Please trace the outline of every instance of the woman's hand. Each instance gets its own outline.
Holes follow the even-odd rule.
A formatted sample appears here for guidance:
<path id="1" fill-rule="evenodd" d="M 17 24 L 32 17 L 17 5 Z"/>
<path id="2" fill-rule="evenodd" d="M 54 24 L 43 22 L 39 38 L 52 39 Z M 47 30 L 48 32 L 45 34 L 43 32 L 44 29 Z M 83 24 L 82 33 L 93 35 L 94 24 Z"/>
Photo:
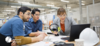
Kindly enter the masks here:
<path id="1" fill-rule="evenodd" d="M 56 31 L 51 32 L 54 34 L 58 34 L 58 32 Z"/>

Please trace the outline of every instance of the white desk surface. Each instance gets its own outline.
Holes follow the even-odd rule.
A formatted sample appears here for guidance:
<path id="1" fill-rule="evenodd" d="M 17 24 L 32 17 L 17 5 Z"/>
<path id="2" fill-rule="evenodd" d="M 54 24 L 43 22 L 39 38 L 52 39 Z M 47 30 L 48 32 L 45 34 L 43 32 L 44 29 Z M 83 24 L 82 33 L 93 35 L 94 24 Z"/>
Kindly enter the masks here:
<path id="1" fill-rule="evenodd" d="M 58 36 L 58 37 L 56 37 L 54 35 L 49 35 L 47 37 L 45 37 L 45 39 L 42 41 L 41 42 L 36 42 L 36 43 L 26 44 L 26 45 L 22 45 L 22 46 L 34 46 L 34 44 L 35 44 L 36 46 L 38 46 L 37 44 L 40 44 L 39 46 L 47 43 L 47 42 L 50 43 L 51 45 L 48 44 L 48 45 L 44 45 L 44 46 L 48 46 L 49 45 L 49 46 L 54 46 L 54 44 L 53 44 L 54 41 L 63 41 L 64 43 L 65 41 L 61 40 L 61 37 L 68 37 L 68 36 Z M 73 42 L 66 42 L 66 43 L 74 43 L 75 44 L 74 40 Z M 100 42 L 94 46 L 96 46 L 100 44 Z M 50 32 L 49 30 L 43 30 L 48 32 L 48 31 Z M 41 43 L 41 44 L 40 43 Z"/>
<path id="2" fill-rule="evenodd" d="M 58 40 L 58 41 L 63 41 L 59 39 L 59 38 L 64 37 L 66 36 L 54 37 L 53 35 L 50 35 L 49 38 L 53 39 L 53 37 L 56 38 L 56 39 L 50 41 L 47 40 L 48 39 L 48 37 L 47 37 L 42 41 L 41 42 L 36 42 L 36 43 L 26 44 L 26 45 L 22 45 L 22 46 L 35 46 L 36 45 L 36 46 L 40 46 L 41 45 L 41 46 L 54 46 L 53 41 L 57 41 Z M 74 40 L 73 42 L 66 42 L 66 43 L 74 43 L 75 44 Z M 48 42 L 49 44 L 46 45 L 47 42 Z M 100 44 L 100 42 L 97 45 L 95 45 L 96 46 Z M 64 40 L 63 42 L 65 42 Z M 51 36 L 51 37 L 50 37 Z M 57 39 L 58 38 L 58 39 Z M 47 40 L 47 41 L 46 40 Z"/>

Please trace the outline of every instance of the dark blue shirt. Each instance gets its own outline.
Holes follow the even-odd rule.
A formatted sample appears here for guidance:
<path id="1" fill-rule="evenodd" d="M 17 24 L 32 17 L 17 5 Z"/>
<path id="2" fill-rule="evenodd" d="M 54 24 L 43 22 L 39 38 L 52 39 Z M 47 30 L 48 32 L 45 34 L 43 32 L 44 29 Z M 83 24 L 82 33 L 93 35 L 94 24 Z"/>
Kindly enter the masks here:
<path id="1" fill-rule="evenodd" d="M 25 22 L 25 34 L 27 34 L 27 35 L 31 33 L 32 32 L 37 32 L 37 30 L 42 31 L 42 21 L 40 19 L 36 22 L 34 22 L 33 18 L 30 18 L 28 22 Z"/>
<path id="2" fill-rule="evenodd" d="M 15 16 L 9 20 L 1 27 L 0 32 L 2 35 L 7 36 L 11 36 L 9 37 L 14 38 L 16 36 L 24 36 L 25 34 L 23 30 L 23 20 L 18 17 L 20 16 L 17 15 Z"/>

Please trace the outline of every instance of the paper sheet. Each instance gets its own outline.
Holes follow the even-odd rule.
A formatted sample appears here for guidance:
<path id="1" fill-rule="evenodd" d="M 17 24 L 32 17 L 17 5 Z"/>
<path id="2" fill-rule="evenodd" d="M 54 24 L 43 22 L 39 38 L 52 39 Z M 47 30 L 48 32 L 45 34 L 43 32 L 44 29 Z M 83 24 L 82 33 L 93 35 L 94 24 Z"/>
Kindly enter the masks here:
<path id="1" fill-rule="evenodd" d="M 31 46 L 50 46 L 50 45 L 54 43 L 52 42 L 59 41 L 64 41 L 60 39 L 63 37 L 67 37 L 65 36 L 46 36 L 48 37 L 44 37 L 46 38 L 42 41 L 32 44 Z"/>
<path id="2" fill-rule="evenodd" d="M 38 42 L 31 45 L 32 46 L 49 46 L 54 43 L 52 42 L 47 42 L 49 43 L 45 42 L 41 41 L 42 42 Z"/>
<path id="3" fill-rule="evenodd" d="M 45 37 L 44 41 L 49 41 L 53 42 L 58 41 L 65 41 L 60 38 L 64 37 L 68 37 L 66 36 L 48 36 L 46 37 Z"/>

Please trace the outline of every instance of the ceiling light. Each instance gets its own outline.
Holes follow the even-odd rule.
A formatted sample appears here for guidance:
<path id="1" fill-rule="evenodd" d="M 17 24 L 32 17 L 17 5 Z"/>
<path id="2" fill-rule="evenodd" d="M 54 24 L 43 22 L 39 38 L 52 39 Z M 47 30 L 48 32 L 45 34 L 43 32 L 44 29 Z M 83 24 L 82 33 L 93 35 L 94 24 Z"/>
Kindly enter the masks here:
<path id="1" fill-rule="evenodd" d="M 14 10 L 4 10 L 7 11 L 16 11 Z"/>
<path id="2" fill-rule="evenodd" d="M 31 4 L 28 2 L 24 2 L 18 1 L 18 3 L 27 4 Z"/>
<path id="3" fill-rule="evenodd" d="M 20 6 L 10 6 L 13 8 L 20 8 Z"/>
<path id="4" fill-rule="evenodd" d="M 43 14 L 47 12 L 45 12 L 40 13 Z"/>
<path id="5" fill-rule="evenodd" d="M 55 7 L 55 6 L 52 8 L 61 8 L 59 7 Z"/>
<path id="6" fill-rule="evenodd" d="M 66 8 L 71 9 L 71 7 L 68 7 Z"/>
<path id="7" fill-rule="evenodd" d="M 60 0 L 63 2 L 68 2 L 66 3 L 70 2 L 65 0 Z"/>
<path id="8" fill-rule="evenodd" d="M 83 2 L 82 5 L 85 5 Z"/>
<path id="9" fill-rule="evenodd" d="M 48 11 L 55 11 L 55 9 L 51 10 Z"/>
<path id="10" fill-rule="evenodd" d="M 46 9 L 40 8 L 37 9 L 41 10 L 45 10 Z"/>
<path id="11" fill-rule="evenodd" d="M 19 3 L 30 5 L 39 6 L 41 5 L 32 4 L 28 2 L 22 2 L 18 1 L 18 3 Z"/>
<path id="12" fill-rule="evenodd" d="M 6 17 L 6 19 L 9 19 L 9 17 Z"/>
<path id="13" fill-rule="evenodd" d="M 54 7 L 54 5 L 47 4 L 47 6 L 51 6 Z"/>

